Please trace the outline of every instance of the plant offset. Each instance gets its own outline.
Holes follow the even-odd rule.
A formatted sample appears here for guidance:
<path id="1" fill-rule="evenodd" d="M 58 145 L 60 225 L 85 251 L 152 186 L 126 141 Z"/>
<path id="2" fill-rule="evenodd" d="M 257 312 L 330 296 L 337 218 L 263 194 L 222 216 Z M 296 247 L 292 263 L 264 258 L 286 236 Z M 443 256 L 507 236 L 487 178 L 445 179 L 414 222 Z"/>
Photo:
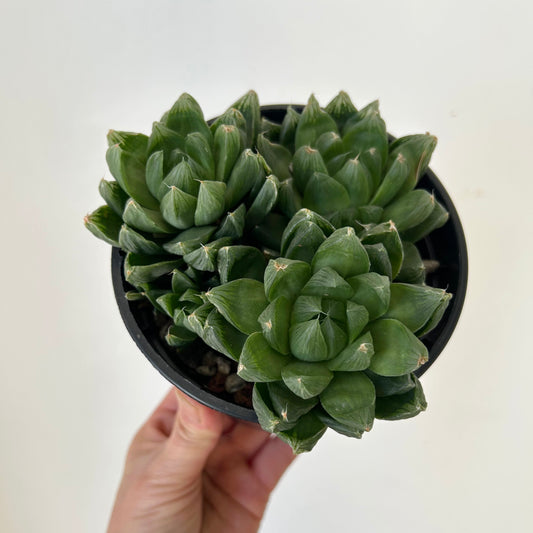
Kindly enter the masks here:
<path id="1" fill-rule="evenodd" d="M 238 362 L 238 375 L 253 384 L 253 405 L 262 427 L 289 443 L 297 453 L 310 450 L 328 428 L 357 439 L 372 427 L 374 418 L 392 420 L 413 417 L 427 407 L 425 397 L 414 371 L 428 360 L 428 351 L 419 338 L 438 325 L 452 294 L 425 284 L 425 267 L 415 243 L 445 223 L 449 215 L 432 194 L 415 186 L 427 168 L 437 140 L 428 134 L 405 136 L 390 143 L 376 101 L 357 111 L 347 94 L 341 91 L 323 110 L 312 95 L 301 113 L 290 107 L 280 125 L 262 118 L 257 95 L 251 90 L 208 126 L 197 102 L 185 93 L 154 126 L 151 135 L 110 130 L 107 162 L 114 181 L 101 181 L 99 190 L 106 203 L 84 219 L 91 233 L 126 252 L 123 276 L 135 288 L 127 294 L 129 299 L 147 299 L 157 311 L 173 319 L 165 338 L 178 357 L 194 340 Z"/>

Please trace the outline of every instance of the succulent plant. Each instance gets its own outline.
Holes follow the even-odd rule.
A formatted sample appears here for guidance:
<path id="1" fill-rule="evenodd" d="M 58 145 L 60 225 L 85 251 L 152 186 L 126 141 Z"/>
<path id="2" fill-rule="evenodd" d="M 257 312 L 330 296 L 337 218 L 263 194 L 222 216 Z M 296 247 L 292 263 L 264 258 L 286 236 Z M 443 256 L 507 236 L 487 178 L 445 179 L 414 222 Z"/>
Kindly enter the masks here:
<path id="1" fill-rule="evenodd" d="M 452 295 L 425 284 L 425 266 L 414 243 L 447 221 L 447 212 L 430 193 L 415 186 L 427 167 L 437 140 L 428 134 L 406 136 L 390 143 L 376 101 L 359 111 L 343 91 L 322 110 L 313 95 L 301 114 L 289 107 L 281 125 L 262 119 L 257 95 L 251 90 L 208 126 L 196 101 L 185 93 L 154 126 L 150 137 L 138 133 L 109 131 L 107 161 L 115 181 L 101 180 L 99 191 L 107 204 L 86 217 L 85 224 L 93 234 L 125 252 L 124 277 L 134 288 L 126 296 L 131 299 L 147 298 L 155 309 L 173 320 L 165 339 L 178 353 L 194 339 L 238 362 L 238 375 L 254 384 L 253 405 L 262 427 L 281 436 L 298 452 L 310 450 L 327 428 L 357 438 L 372 427 L 374 417 L 391 420 L 412 417 L 427 407 L 423 392 L 414 371 L 427 360 L 427 350 L 419 338 L 437 326 Z"/>
<path id="2" fill-rule="evenodd" d="M 290 107 L 279 129 L 265 127 L 257 141 L 258 150 L 283 180 L 283 191 L 290 201 L 280 202 L 280 208 L 289 218 L 301 207 L 306 207 L 328 218 L 337 225 L 353 224 L 355 220 L 365 223 L 377 223 L 393 220 L 405 241 L 415 242 L 444 224 L 449 216 L 445 209 L 428 191 L 414 189 L 427 168 L 437 140 L 429 134 L 409 135 L 391 142 L 379 112 L 379 105 L 376 100 L 357 112 L 347 93 L 341 92 L 322 110 L 312 94 L 301 115 Z"/>
<path id="3" fill-rule="evenodd" d="M 246 337 L 239 356 L 239 376 L 254 383 L 253 403 L 262 427 L 277 434 L 298 452 L 310 450 L 327 427 L 353 437 L 360 437 L 372 427 L 374 418 L 397 419 L 414 416 L 427 407 L 421 386 L 413 372 L 428 360 L 427 349 L 417 336 L 427 333 L 439 322 L 451 296 L 446 291 L 424 285 L 392 282 L 390 276 L 373 269 L 369 250 L 375 250 L 375 239 L 368 245 L 369 230 L 363 230 L 358 234 L 351 225 L 337 229 L 322 216 L 303 208 L 289 222 L 282 239 L 282 256 L 270 260 L 265 270 L 263 283 L 247 278 L 236 279 L 212 288 L 202 295 L 201 315 L 206 317 L 197 333 L 209 344 L 207 336 L 213 334 L 211 323 L 226 323 Z M 384 231 L 380 233 L 382 254 L 387 255 L 384 244 L 391 235 Z M 389 224 L 390 233 L 397 235 L 397 230 Z"/>

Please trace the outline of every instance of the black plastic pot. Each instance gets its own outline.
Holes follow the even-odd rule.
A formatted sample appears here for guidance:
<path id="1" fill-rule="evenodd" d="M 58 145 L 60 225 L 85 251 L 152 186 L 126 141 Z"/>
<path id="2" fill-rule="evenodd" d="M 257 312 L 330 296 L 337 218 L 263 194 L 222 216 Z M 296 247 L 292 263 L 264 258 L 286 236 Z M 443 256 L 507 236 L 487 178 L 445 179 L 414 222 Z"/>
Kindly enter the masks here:
<path id="1" fill-rule="evenodd" d="M 450 197 L 441 183 L 432 171 L 428 169 L 417 186 L 434 193 L 437 200 L 445 206 L 450 215 L 448 223 L 417 243 L 423 258 L 438 261 L 440 267 L 428 276 L 426 281 L 429 285 L 446 289 L 454 295 L 450 304 L 438 326 L 422 339 L 429 352 L 429 361 L 416 372 L 419 377 L 427 371 L 441 353 L 454 331 L 462 309 L 466 292 L 468 268 L 466 243 L 460 220 Z M 133 288 L 125 281 L 123 273 L 124 254 L 117 248 L 112 249 L 112 275 L 114 290 L 120 312 L 127 329 L 141 351 L 158 371 L 171 383 L 191 397 L 203 404 L 234 417 L 250 421 L 258 421 L 253 409 L 237 405 L 214 394 L 201 385 L 188 368 L 181 364 L 175 350 L 169 347 L 160 337 L 158 327 L 150 323 L 151 317 L 150 312 L 140 310 L 138 303 L 128 301 L 124 294 Z M 286 112 L 287 105 L 262 106 L 262 115 L 273 122 L 281 123 Z M 304 106 L 294 105 L 295 110 L 301 111 Z"/>

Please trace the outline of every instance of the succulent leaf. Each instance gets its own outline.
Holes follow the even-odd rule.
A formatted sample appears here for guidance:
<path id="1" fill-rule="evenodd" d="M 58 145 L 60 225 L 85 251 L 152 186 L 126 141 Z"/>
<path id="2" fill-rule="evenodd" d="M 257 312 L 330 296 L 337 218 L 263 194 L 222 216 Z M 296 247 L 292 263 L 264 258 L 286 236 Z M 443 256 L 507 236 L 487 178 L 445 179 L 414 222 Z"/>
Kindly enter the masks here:
<path id="1" fill-rule="evenodd" d="M 287 224 L 282 241 L 283 248 L 282 249 L 282 254 L 284 254 L 283 250 L 287 248 L 288 242 L 291 238 L 297 226 L 303 221 L 307 221 L 312 223 L 318 227 L 325 237 L 328 237 L 336 228 L 325 218 L 318 214 L 308 209 L 305 208 L 298 211 Z"/>
<path id="2" fill-rule="evenodd" d="M 286 114 L 282 122 L 280 132 L 280 143 L 292 152 L 294 152 L 295 146 L 295 139 L 296 129 L 300 118 L 300 114 L 296 111 L 289 105 Z"/>
<path id="3" fill-rule="evenodd" d="M 247 146 L 251 148 L 255 144 L 257 135 L 259 131 L 261 122 L 261 113 L 257 94 L 251 90 L 234 103 L 231 107 L 240 111 L 244 117 L 246 122 Z"/>
<path id="4" fill-rule="evenodd" d="M 215 235 L 217 238 L 230 237 L 234 239 L 242 237 L 244 230 L 246 209 L 243 203 L 233 211 L 227 213 L 220 225 L 219 229 Z"/>
<path id="5" fill-rule="evenodd" d="M 280 353 L 273 349 L 260 332 L 255 332 L 248 337 L 245 343 L 239 358 L 238 375 L 245 380 L 257 382 L 263 382 L 280 381 L 282 377 L 282 370 L 290 361 L 289 357 Z"/>
<path id="6" fill-rule="evenodd" d="M 395 278 L 400 270 L 403 260 L 403 246 L 397 228 L 393 222 L 389 221 L 364 229 L 359 235 L 360 240 L 364 245 L 368 245 L 382 243 L 386 250 L 391 264 L 392 274 L 392 279 Z"/>
<path id="7" fill-rule="evenodd" d="M 379 104 L 376 100 L 358 112 L 358 114 L 348 120 L 343 129 L 343 141 L 345 150 L 353 154 L 353 157 L 360 155 L 369 150 L 374 150 L 379 162 L 379 166 L 382 167 L 387 159 L 388 149 L 388 141 L 385 124 L 379 113 Z"/>
<path id="8" fill-rule="evenodd" d="M 242 152 L 233 169 L 227 182 L 226 195 L 226 209 L 230 209 L 237 205 L 249 191 L 253 188 L 256 183 L 262 183 L 266 175 L 265 170 L 257 154 L 255 154 L 249 149 Z"/>
<path id="9" fill-rule="evenodd" d="M 293 156 L 292 164 L 292 168 L 294 184 L 299 192 L 303 195 L 307 184 L 315 172 L 318 172 L 327 174 L 328 170 L 324 161 L 319 151 L 306 145 L 298 149 Z"/>
<path id="10" fill-rule="evenodd" d="M 341 137 L 337 133 L 330 131 L 322 134 L 316 141 L 316 148 L 322 156 L 324 162 L 328 162 L 344 153 L 344 148 Z M 330 170 L 328 166 L 328 171 Z"/>
<path id="11" fill-rule="evenodd" d="M 198 201 L 196 197 L 183 191 L 175 186 L 171 186 L 169 190 L 161 200 L 161 214 L 163 218 L 168 224 L 177 229 L 185 229 L 190 227 L 194 224 L 197 205 Z"/>
<path id="12" fill-rule="evenodd" d="M 374 352 L 371 334 L 367 332 L 350 344 L 335 357 L 326 363 L 328 368 L 333 371 L 361 371 L 367 369 L 370 364 L 371 358 Z"/>
<path id="13" fill-rule="evenodd" d="M 418 241 L 424 237 L 445 224 L 449 217 L 449 214 L 441 203 L 435 200 L 435 205 L 429 216 L 417 225 L 401 232 L 402 239 L 413 243 Z"/>
<path id="14" fill-rule="evenodd" d="M 348 338 L 348 342 L 349 344 L 353 343 L 363 330 L 368 323 L 369 319 L 369 311 L 362 305 L 360 305 L 352 301 L 348 301 L 346 304 L 346 313 L 347 321 L 346 319 Z"/>
<path id="15" fill-rule="evenodd" d="M 205 136 L 198 132 L 190 132 L 185 139 L 185 150 L 188 155 L 205 170 L 208 179 L 215 179 L 215 164 L 210 144 Z"/>
<path id="16" fill-rule="evenodd" d="M 163 217 L 159 211 L 160 210 L 153 210 L 143 207 L 131 198 L 127 203 L 122 216 L 124 222 L 135 229 L 149 233 L 172 233 L 174 229 Z"/>
<path id="17" fill-rule="evenodd" d="M 232 240 L 226 237 L 208 243 L 184 255 L 183 260 L 190 266 L 200 271 L 215 272 L 217 265 L 217 260 L 218 252 L 221 248 L 230 244 Z"/>
<path id="18" fill-rule="evenodd" d="M 181 232 L 175 237 L 163 245 L 163 249 L 169 253 L 177 255 L 185 255 L 197 249 L 204 244 L 207 244 L 216 229 L 216 226 L 202 226 L 198 227 L 192 227 Z"/>
<path id="19" fill-rule="evenodd" d="M 272 301 L 262 312 L 259 316 L 258 319 L 262 329 L 263 335 L 272 348 L 285 355 L 288 355 L 290 351 L 289 346 L 289 329 L 291 313 L 291 305 L 288 299 L 284 296 L 279 296 Z"/>
<path id="20" fill-rule="evenodd" d="M 334 270 L 330 267 L 324 267 L 313 274 L 312 276 L 302 289 L 300 294 L 311 296 L 329 297 L 342 300 L 347 300 L 353 297 L 354 292 L 350 284 Z"/>
<path id="21" fill-rule="evenodd" d="M 250 228 L 262 222 L 265 217 L 271 210 L 277 201 L 279 182 L 275 175 L 268 175 L 264 181 L 262 186 L 250 207 L 248 210 L 245 221 Z"/>
<path id="22" fill-rule="evenodd" d="M 425 134 L 410 135 L 396 140 L 390 147 L 390 157 L 395 157 L 397 153 L 402 153 L 406 158 L 409 164 L 410 171 L 409 176 L 401 188 L 400 193 L 405 194 L 413 189 L 423 173 L 426 171 L 432 154 L 437 144 L 437 138 L 427 133 Z"/>
<path id="23" fill-rule="evenodd" d="M 374 342 L 374 354 L 369 368 L 373 372 L 382 376 L 399 376 L 413 372 L 428 360 L 428 354 L 427 349 L 417 337 L 403 324 L 395 319 L 383 318 L 370 324 L 369 329 Z"/>
<path id="24" fill-rule="evenodd" d="M 321 321 L 320 325 L 327 347 L 327 358 L 328 360 L 335 357 L 346 345 L 347 341 L 347 337 L 344 326 L 342 327 L 334 320 L 330 316 L 326 315 Z"/>
<path id="25" fill-rule="evenodd" d="M 358 224 L 364 227 L 370 225 L 379 224 L 383 217 L 383 210 L 380 206 L 367 205 L 365 206 L 361 206 L 355 209 L 355 218 Z"/>
<path id="26" fill-rule="evenodd" d="M 414 285 L 403 283 L 393 283 L 390 287 L 390 305 L 385 315 L 386 318 L 393 318 L 400 321 L 415 333 L 423 328 L 428 323 L 435 312 L 443 303 L 447 303 L 452 296 L 445 291 L 424 285 Z"/>
<path id="27" fill-rule="evenodd" d="M 264 285 L 254 279 L 242 278 L 244 279 L 235 280 L 211 289 L 206 293 L 206 297 L 231 324 L 244 333 L 249 334 L 260 331 L 261 327 L 258 321 L 259 316 L 268 304 L 265 294 Z"/>
<path id="28" fill-rule="evenodd" d="M 314 95 L 311 95 L 305 108 L 302 113 L 297 126 L 295 136 L 295 148 L 297 149 L 303 146 L 312 146 L 323 133 L 331 131 L 338 133 L 337 125 L 332 117 L 328 113 L 321 109 Z"/>
<path id="29" fill-rule="evenodd" d="M 334 174 L 333 178 L 345 187 L 350 199 L 350 205 L 356 207 L 364 205 L 368 203 L 371 197 L 373 190 L 373 186 L 372 177 L 362 162 L 357 158 L 347 160 L 340 170 Z"/>
<path id="30" fill-rule="evenodd" d="M 338 433 L 349 437 L 354 438 L 360 439 L 364 433 L 364 429 L 361 429 L 352 425 L 348 425 L 340 422 L 329 415 L 324 409 L 320 408 L 313 411 L 317 416 L 321 422 Z"/>
<path id="31" fill-rule="evenodd" d="M 300 398 L 305 399 L 309 399 L 318 396 L 328 385 L 333 378 L 333 374 L 324 363 L 315 363 L 298 361 L 296 362 L 291 362 L 282 369 L 281 373 L 283 381 L 287 388 Z"/>
<path id="32" fill-rule="evenodd" d="M 330 267 L 344 278 L 361 274 L 368 272 L 370 264 L 368 255 L 365 249 L 356 235 L 354 229 L 350 227 L 344 227 L 333 232 L 318 248 L 313 258 L 312 264 L 313 274 L 325 267 Z"/>
<path id="33" fill-rule="evenodd" d="M 371 204 L 381 206 L 387 205 L 398 193 L 408 178 L 410 169 L 406 159 L 400 151 L 392 162 L 371 201 Z"/>
<path id="34" fill-rule="evenodd" d="M 164 251 L 162 247 L 156 243 L 148 239 L 125 224 L 123 224 L 118 235 L 118 243 L 121 248 L 127 252 L 131 252 L 136 254 L 157 255 L 164 253 Z"/>
<path id="35" fill-rule="evenodd" d="M 325 173 L 315 172 L 310 178 L 305 187 L 303 198 L 303 205 L 307 208 L 312 210 L 322 215 L 327 215 L 335 212 L 336 210 L 345 208 L 350 205 L 350 199 L 346 188 L 332 177 Z"/>
<path id="36" fill-rule="evenodd" d="M 200 186 L 198 194 L 198 199 L 196 209 L 194 215 L 194 225 L 199 226 L 207 225 L 216 221 L 225 211 L 225 198 L 226 184 L 222 182 L 212 181 L 200 181 Z"/>
<path id="37" fill-rule="evenodd" d="M 364 245 L 370 261 L 370 270 L 379 274 L 387 276 L 392 281 L 392 266 L 385 246 L 381 243 L 372 244 Z"/>
<path id="38" fill-rule="evenodd" d="M 399 420 L 413 417 L 426 410 L 427 406 L 427 402 L 421 384 L 414 374 L 412 377 L 415 383 L 415 387 L 408 391 L 402 394 L 392 395 L 384 397 L 380 397 L 376 399 L 376 418 L 387 420 Z"/>
<path id="39" fill-rule="evenodd" d="M 221 115 L 213 121 L 210 127 L 212 134 L 215 134 L 218 129 L 221 125 L 229 125 L 234 126 L 242 133 L 241 138 L 242 141 L 241 146 L 244 148 L 246 144 L 246 120 L 241 112 L 237 109 L 233 107 L 230 107 Z"/>
<path id="40" fill-rule="evenodd" d="M 182 260 L 169 260 L 168 257 L 156 256 L 150 256 L 128 253 L 124 262 L 124 269 L 125 279 L 134 286 L 154 281 L 162 276 L 171 272 L 175 269 L 181 267 Z"/>
<path id="41" fill-rule="evenodd" d="M 198 194 L 200 186 L 200 175 L 194 170 L 191 159 L 184 159 L 172 168 L 172 169 L 165 177 L 159 188 L 158 199 L 161 200 L 169 190 L 173 186 L 190 195 L 196 197 Z"/>
<path id="42" fill-rule="evenodd" d="M 435 200 L 433 195 L 426 191 L 421 189 L 417 189 L 407 193 L 387 206 L 384 211 L 383 216 L 384 220 L 393 220 L 397 228 L 400 232 L 416 226 L 425 220 L 433 211 L 435 204 Z"/>
<path id="43" fill-rule="evenodd" d="M 373 425 L 375 406 L 375 389 L 370 379 L 362 372 L 336 372 L 330 384 L 320 395 L 320 401 L 323 408 L 331 417 L 356 431 L 369 431 Z"/>
<path id="44" fill-rule="evenodd" d="M 294 424 L 304 415 L 313 409 L 318 403 L 318 397 L 303 399 L 295 394 L 285 385 L 281 382 L 269 382 L 267 385 L 269 396 L 276 414 L 285 422 L 290 424 Z"/>
<path id="45" fill-rule="evenodd" d="M 108 181 L 101 179 L 99 186 L 99 190 L 100 194 L 108 206 L 121 218 L 126 203 L 129 198 L 127 194 L 122 189 L 118 183 L 114 181 Z"/>
<path id="46" fill-rule="evenodd" d="M 274 409 L 272 400 L 270 396 L 269 389 L 270 384 L 258 382 L 254 385 L 252 397 L 253 406 L 258 418 L 259 423 L 264 430 L 273 433 L 278 433 L 279 431 L 286 430 L 294 426 L 296 422 L 292 422 L 284 421 L 281 415 L 278 414 Z"/>
<path id="47" fill-rule="evenodd" d="M 291 178 L 280 183 L 278 190 L 278 202 L 279 208 L 284 215 L 290 218 L 294 216 L 298 211 L 302 209 L 302 198 L 299 192 L 294 188 L 294 180 Z"/>
<path id="48" fill-rule="evenodd" d="M 382 161 L 380 152 L 375 146 L 365 149 L 364 149 L 357 154 L 358 159 L 365 167 L 368 171 L 373 183 L 373 188 L 374 192 L 379 186 L 382 178 L 382 172 L 384 165 L 384 161 Z"/>
<path id="49" fill-rule="evenodd" d="M 273 142 L 279 142 L 279 136 L 281 129 L 281 124 L 273 122 L 262 116 L 261 120 L 260 129 L 260 133 L 264 135 L 268 139 Z"/>
<path id="50" fill-rule="evenodd" d="M 324 233 L 319 226 L 310 220 L 302 220 L 295 226 L 291 227 L 291 231 L 287 234 L 288 225 L 282 236 L 281 248 L 281 252 L 284 257 L 291 259 L 304 261 L 310 263 L 316 251 L 325 239 Z"/>
<path id="51" fill-rule="evenodd" d="M 432 315 L 428 321 L 421 329 L 417 330 L 416 334 L 418 337 L 422 337 L 434 329 L 438 324 L 442 318 L 445 312 L 452 297 L 452 294 L 446 293 L 441 302 Z"/>
<path id="52" fill-rule="evenodd" d="M 234 361 L 238 361 L 247 338 L 246 335 L 239 331 L 223 318 L 223 316 L 214 308 L 207 316 L 204 325 L 201 337 L 206 344 L 215 350 L 225 355 Z"/>
<path id="53" fill-rule="evenodd" d="M 181 296 L 186 290 L 191 289 L 196 289 L 197 287 L 195 283 L 192 279 L 179 269 L 175 269 L 172 273 L 172 277 L 171 286 L 173 292 Z"/>
<path id="54" fill-rule="evenodd" d="M 237 127 L 233 125 L 221 124 L 217 129 L 214 136 L 214 153 L 216 170 L 215 177 L 216 181 L 226 182 L 229 177 L 230 173 L 242 150 L 242 141 L 240 132 Z"/>
<path id="55" fill-rule="evenodd" d="M 192 332 L 181 326 L 171 325 L 168 330 L 165 339 L 170 346 L 175 347 L 181 347 L 185 346 L 189 344 L 196 338 L 196 334 Z"/>
<path id="56" fill-rule="evenodd" d="M 172 292 L 167 292 L 159 296 L 158 296 L 156 300 L 160 307 L 169 317 L 173 318 L 174 315 L 177 308 L 183 308 L 183 303 L 180 299 L 180 295 L 176 294 Z"/>
<path id="57" fill-rule="evenodd" d="M 168 112 L 165 117 L 164 125 L 173 130 L 185 138 L 188 133 L 197 132 L 203 136 L 210 146 L 212 143 L 212 134 L 204 119 L 203 113 L 199 105 L 193 97 L 186 93 L 183 93 Z"/>
<path id="58" fill-rule="evenodd" d="M 150 283 L 143 283 L 139 284 L 139 288 L 143 289 L 142 295 L 146 298 L 157 312 L 164 313 L 164 311 L 161 307 L 157 301 L 159 297 L 167 292 L 166 290 L 160 289 L 149 288 Z"/>
<path id="59" fill-rule="evenodd" d="M 414 374 L 406 374 L 394 377 L 386 377 L 376 374 L 370 370 L 366 370 L 365 373 L 372 381 L 376 390 L 376 397 L 380 397 L 400 395 L 414 388 L 416 384 Z"/>
<path id="60" fill-rule="evenodd" d="M 318 318 L 307 321 L 296 323 L 291 326 L 289 332 L 290 351 L 293 356 L 303 361 L 312 362 L 318 362 L 328 360 L 328 347 L 321 328 Z"/>
<path id="61" fill-rule="evenodd" d="M 94 212 L 86 216 L 84 220 L 85 227 L 95 236 L 113 246 L 119 247 L 119 235 L 122 223 L 122 219 L 107 205 L 104 205 L 95 210 Z"/>
<path id="62" fill-rule="evenodd" d="M 129 291 L 125 293 L 125 296 L 128 301 L 140 301 L 145 299 L 147 297 L 143 293 L 135 291 Z"/>
<path id="63" fill-rule="evenodd" d="M 182 150 L 185 148 L 185 140 L 184 135 L 180 134 L 164 125 L 162 122 L 154 122 L 152 128 L 152 132 L 148 141 L 147 152 L 148 154 L 152 154 L 159 150 L 166 155 L 165 156 L 169 157 L 173 150 L 177 149 Z"/>
<path id="64" fill-rule="evenodd" d="M 213 310 L 213 306 L 209 303 L 205 303 L 198 306 L 191 312 L 187 315 L 186 320 L 184 324 L 190 331 L 194 332 L 198 336 L 202 337 L 204 333 L 204 329 L 207 318 Z"/>
<path id="65" fill-rule="evenodd" d="M 352 277 L 347 280 L 354 292 L 352 300 L 358 304 L 363 305 L 369 313 L 370 320 L 373 320 L 383 315 L 388 310 L 390 299 L 390 282 L 388 277 L 372 272 Z"/>
<path id="66" fill-rule="evenodd" d="M 416 246 L 410 242 L 406 241 L 402 241 L 404 257 L 400 271 L 396 277 L 396 282 L 401 282 L 415 284 L 423 284 L 425 281 L 425 277 L 426 273 L 423 261 Z"/>
<path id="67" fill-rule="evenodd" d="M 142 162 L 146 161 L 146 149 L 148 141 L 148 137 L 145 135 L 140 133 L 123 131 L 119 131 L 111 129 L 107 133 L 108 148 L 118 144 L 126 151 L 132 154 Z"/>
<path id="68" fill-rule="evenodd" d="M 198 289 L 196 287 L 192 288 L 189 288 L 184 291 L 179 298 L 181 302 L 190 302 L 195 306 L 202 305 L 206 303 L 202 297 L 202 295 Z M 192 307 L 191 305 L 187 307 Z"/>
<path id="69" fill-rule="evenodd" d="M 357 114 L 357 111 L 348 94 L 341 90 L 329 103 L 324 110 L 335 120 L 339 130 L 341 132 L 346 122 L 346 121 Z"/>
<path id="70" fill-rule="evenodd" d="M 292 311 L 291 318 L 292 323 L 304 322 L 316 318 L 322 314 L 322 296 L 311 296 L 301 295 L 296 298 Z"/>
<path id="71" fill-rule="evenodd" d="M 271 302 L 279 296 L 283 296 L 290 301 L 294 300 L 311 276 L 311 269 L 308 263 L 301 261 L 282 258 L 274 260 L 270 260 L 265 270 L 264 279 L 264 290 L 269 302 Z"/>
<path id="72" fill-rule="evenodd" d="M 276 432 L 279 438 L 290 445 L 296 455 L 297 454 L 310 451 L 326 431 L 327 427 L 312 410 L 301 417 L 293 428 Z"/>
<path id="73" fill-rule="evenodd" d="M 224 246 L 218 251 L 217 262 L 217 269 L 220 276 L 220 280 L 222 284 L 242 278 L 248 278 L 262 281 L 264 273 L 266 261 L 264 256 L 260 250 L 251 246 L 236 245 L 232 246 Z"/>
<path id="74" fill-rule="evenodd" d="M 257 139 L 257 147 L 259 152 L 264 158 L 269 167 L 271 168 L 274 175 L 283 180 L 291 178 L 291 174 L 289 167 L 292 160 L 292 154 L 282 145 L 270 142 L 264 135 L 260 134 Z"/>
<path id="75" fill-rule="evenodd" d="M 164 154 L 162 150 L 152 153 L 148 159 L 146 164 L 145 173 L 146 184 L 153 197 L 160 200 L 166 191 L 162 188 L 162 184 L 165 177 L 164 172 Z"/>
<path id="76" fill-rule="evenodd" d="M 109 147 L 106 154 L 106 159 L 111 173 L 124 191 L 141 205 L 150 209 L 158 209 L 158 203 L 149 190 L 145 180 L 145 163 L 141 161 L 133 154 L 123 149 L 120 144 Z"/>

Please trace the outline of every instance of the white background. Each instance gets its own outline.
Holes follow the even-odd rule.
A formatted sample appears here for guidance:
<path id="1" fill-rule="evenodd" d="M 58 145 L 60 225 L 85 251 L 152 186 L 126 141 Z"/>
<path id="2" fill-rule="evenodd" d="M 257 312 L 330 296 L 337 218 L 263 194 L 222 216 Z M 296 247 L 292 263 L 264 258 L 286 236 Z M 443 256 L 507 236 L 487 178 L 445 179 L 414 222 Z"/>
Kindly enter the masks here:
<path id="1" fill-rule="evenodd" d="M 105 529 L 129 440 L 168 386 L 137 350 L 121 321 L 111 289 L 110 248 L 83 229 L 82 217 L 102 203 L 97 191 L 99 179 L 109 175 L 104 161 L 108 128 L 146 132 L 184 90 L 197 98 L 208 117 L 216 116 L 249 88 L 257 89 L 262 103 L 303 103 L 312 91 L 324 106 L 341 88 L 349 92 L 358 107 L 378 97 L 389 131 L 396 135 L 429 131 L 440 138 L 431 166 L 450 192 L 463 221 L 469 247 L 470 275 L 466 305 L 457 330 L 438 361 L 423 378 L 429 410 L 412 421 L 378 424 L 360 442 L 329 432 L 312 453 L 299 458 L 276 488 L 262 526 L 261 533 L 345 531 L 410 533 L 532 531 L 531 492 L 533 461 L 531 310 L 532 231 L 528 215 L 532 213 L 533 11 L 531 1 L 268 1 L 36 1 L 4 1 L 0 7 L 1 292 L 0 403 L 0 532 L 94 533 Z"/>

